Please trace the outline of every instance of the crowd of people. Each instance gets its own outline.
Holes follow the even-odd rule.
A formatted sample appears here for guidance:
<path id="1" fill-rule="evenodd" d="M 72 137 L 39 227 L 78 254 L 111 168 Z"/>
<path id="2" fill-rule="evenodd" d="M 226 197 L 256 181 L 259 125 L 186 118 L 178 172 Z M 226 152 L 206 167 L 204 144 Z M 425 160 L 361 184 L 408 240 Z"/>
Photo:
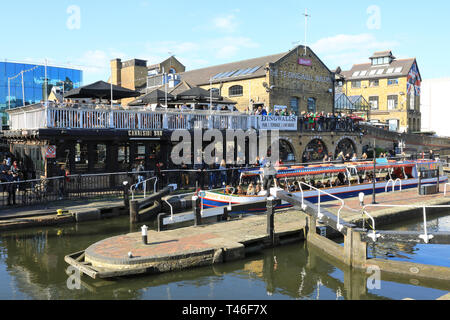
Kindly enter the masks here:
<path id="1" fill-rule="evenodd" d="M 17 161 L 12 161 L 10 157 L 4 159 L 0 165 L 0 182 L 5 184 L 0 188 L 0 192 L 8 192 L 7 202 L 8 206 L 16 204 L 16 191 L 18 186 L 12 182 L 17 182 L 21 180 L 22 176 L 22 171 Z"/>
<path id="2" fill-rule="evenodd" d="M 313 112 L 308 112 L 304 111 L 299 115 L 292 111 L 288 111 L 287 109 L 276 110 L 273 112 L 268 112 L 264 107 L 260 106 L 252 112 L 253 115 L 264 116 L 298 116 L 299 126 L 299 132 L 308 131 L 325 131 L 323 132 L 337 131 L 354 132 L 358 130 L 358 123 L 363 119 L 350 114 L 346 114 L 341 112 L 337 113 Z"/>
<path id="3" fill-rule="evenodd" d="M 361 119 L 348 114 L 341 113 L 333 114 L 335 113 L 313 112 L 302 112 L 299 117 L 299 132 L 308 131 L 320 131 L 331 132 L 338 131 L 353 132 L 358 131 L 358 124 Z"/>

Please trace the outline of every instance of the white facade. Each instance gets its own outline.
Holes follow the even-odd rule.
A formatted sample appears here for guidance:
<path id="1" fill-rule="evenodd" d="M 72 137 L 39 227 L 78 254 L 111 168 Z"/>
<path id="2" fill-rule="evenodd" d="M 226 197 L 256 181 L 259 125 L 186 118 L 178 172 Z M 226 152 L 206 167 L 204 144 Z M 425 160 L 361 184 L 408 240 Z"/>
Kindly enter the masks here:
<path id="1" fill-rule="evenodd" d="M 434 131 L 439 136 L 443 136 L 450 137 L 450 78 L 442 78 L 438 79 L 431 79 L 423 80 L 421 90 L 421 102 L 422 124 L 422 131 Z"/>

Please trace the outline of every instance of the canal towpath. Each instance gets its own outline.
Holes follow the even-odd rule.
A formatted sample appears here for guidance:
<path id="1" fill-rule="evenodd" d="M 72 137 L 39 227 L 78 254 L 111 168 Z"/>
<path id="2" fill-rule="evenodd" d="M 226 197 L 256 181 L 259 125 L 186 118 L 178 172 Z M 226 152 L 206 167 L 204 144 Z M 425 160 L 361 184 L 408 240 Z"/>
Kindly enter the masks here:
<path id="1" fill-rule="evenodd" d="M 59 225 L 84 221 L 97 220 L 129 214 L 122 198 L 104 198 L 102 199 L 76 200 L 65 200 L 46 203 L 48 204 L 22 207 L 13 207 L 6 209 L 0 210 L 0 231 L 7 231 L 33 227 Z M 70 214 L 58 215 L 58 210 L 62 210 Z"/>

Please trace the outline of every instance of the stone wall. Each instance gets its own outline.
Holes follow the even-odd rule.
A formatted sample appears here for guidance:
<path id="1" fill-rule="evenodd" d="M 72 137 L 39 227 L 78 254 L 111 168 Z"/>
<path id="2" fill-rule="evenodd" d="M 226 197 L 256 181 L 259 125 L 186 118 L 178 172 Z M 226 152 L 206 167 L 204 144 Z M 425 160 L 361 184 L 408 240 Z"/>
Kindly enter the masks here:
<path id="1" fill-rule="evenodd" d="M 290 110 L 292 98 L 297 98 L 298 102 L 299 112 L 307 111 L 308 98 L 314 98 L 316 101 L 316 111 L 329 113 L 333 111 L 334 99 L 334 77 L 330 71 L 311 50 L 308 49 L 306 57 L 303 50 L 294 50 L 289 54 L 276 63 L 270 66 L 270 80 L 269 87 L 271 87 L 270 101 L 271 105 L 286 105 Z M 298 62 L 301 58 L 303 65 Z"/>

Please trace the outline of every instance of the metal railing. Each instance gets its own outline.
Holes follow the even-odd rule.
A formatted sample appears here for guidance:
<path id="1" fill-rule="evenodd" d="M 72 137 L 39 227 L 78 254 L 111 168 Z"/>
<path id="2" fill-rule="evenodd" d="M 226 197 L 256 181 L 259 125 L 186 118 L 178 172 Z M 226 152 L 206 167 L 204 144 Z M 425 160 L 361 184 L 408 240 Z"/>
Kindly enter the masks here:
<path id="1" fill-rule="evenodd" d="M 155 180 L 154 185 L 154 193 L 158 192 L 157 191 L 157 186 L 158 178 L 156 177 L 152 177 L 152 178 L 142 181 L 139 182 L 135 184 L 130 187 L 130 191 L 132 196 L 132 200 L 134 200 L 135 193 L 140 185 L 142 185 L 143 189 L 144 197 L 145 200 L 147 193 L 147 182 L 149 182 L 153 180 Z"/>
<path id="2" fill-rule="evenodd" d="M 429 205 L 425 206 L 417 205 L 400 205 L 380 204 L 369 204 L 363 206 L 363 212 L 367 214 L 366 208 L 371 207 L 377 207 L 396 208 L 394 207 L 401 208 L 408 208 L 423 209 L 423 221 L 424 223 L 423 228 L 424 234 L 420 235 L 419 238 L 423 240 L 426 244 L 428 244 L 430 240 L 434 238 L 434 236 L 433 235 L 428 233 L 427 220 L 427 216 L 426 209 L 429 208 L 450 208 L 450 205 Z M 380 236 L 378 235 L 374 238 L 373 239 L 376 243 L 376 239 Z M 374 234 L 375 232 L 375 225 L 373 226 L 374 230 Z"/>
<path id="3" fill-rule="evenodd" d="M 314 187 L 303 182 L 299 182 L 300 189 L 302 202 L 302 209 L 304 210 L 306 209 L 306 205 L 304 203 L 304 192 L 302 186 L 303 185 L 309 188 L 311 189 L 309 190 L 314 190 L 318 191 L 318 215 L 319 219 L 322 219 L 324 215 L 321 212 L 321 195 L 322 193 L 341 202 L 341 206 L 339 210 L 338 209 L 337 220 L 337 227 L 340 232 L 344 227 L 340 222 L 340 215 L 342 210 L 345 206 L 345 204 L 344 200 L 336 196 L 322 190 Z"/>
<path id="4" fill-rule="evenodd" d="M 385 190 L 386 194 L 388 191 L 389 186 L 392 182 L 392 192 L 395 192 L 395 188 L 397 184 L 397 182 L 399 182 L 400 190 L 401 192 L 402 190 L 402 183 L 401 179 L 397 178 L 395 181 L 392 179 L 389 180 L 386 185 Z"/>
<path id="5" fill-rule="evenodd" d="M 65 177 L 58 177 L 37 179 L 33 180 L 5 182 L 0 183 L 0 208 L 4 208 L 16 206 L 26 206 L 44 204 L 60 200 L 69 200 L 90 199 L 108 197 L 123 197 L 124 193 L 124 187 L 123 182 L 127 181 L 134 184 L 138 179 L 138 175 L 149 175 L 153 172 L 123 172 L 119 173 L 80 175 L 72 175 Z"/>
<path id="6" fill-rule="evenodd" d="M 239 129 L 246 130 L 259 127 L 261 116 L 251 115 L 238 112 L 232 112 L 192 110 L 164 109 L 149 110 L 143 108 L 139 109 L 119 110 L 105 106 L 93 106 L 84 104 L 77 108 L 48 106 L 39 104 L 30 106 L 8 110 L 11 121 L 11 130 L 34 130 L 44 128 L 73 129 L 105 129 L 128 130 L 146 130 L 207 129 L 234 130 Z"/>

